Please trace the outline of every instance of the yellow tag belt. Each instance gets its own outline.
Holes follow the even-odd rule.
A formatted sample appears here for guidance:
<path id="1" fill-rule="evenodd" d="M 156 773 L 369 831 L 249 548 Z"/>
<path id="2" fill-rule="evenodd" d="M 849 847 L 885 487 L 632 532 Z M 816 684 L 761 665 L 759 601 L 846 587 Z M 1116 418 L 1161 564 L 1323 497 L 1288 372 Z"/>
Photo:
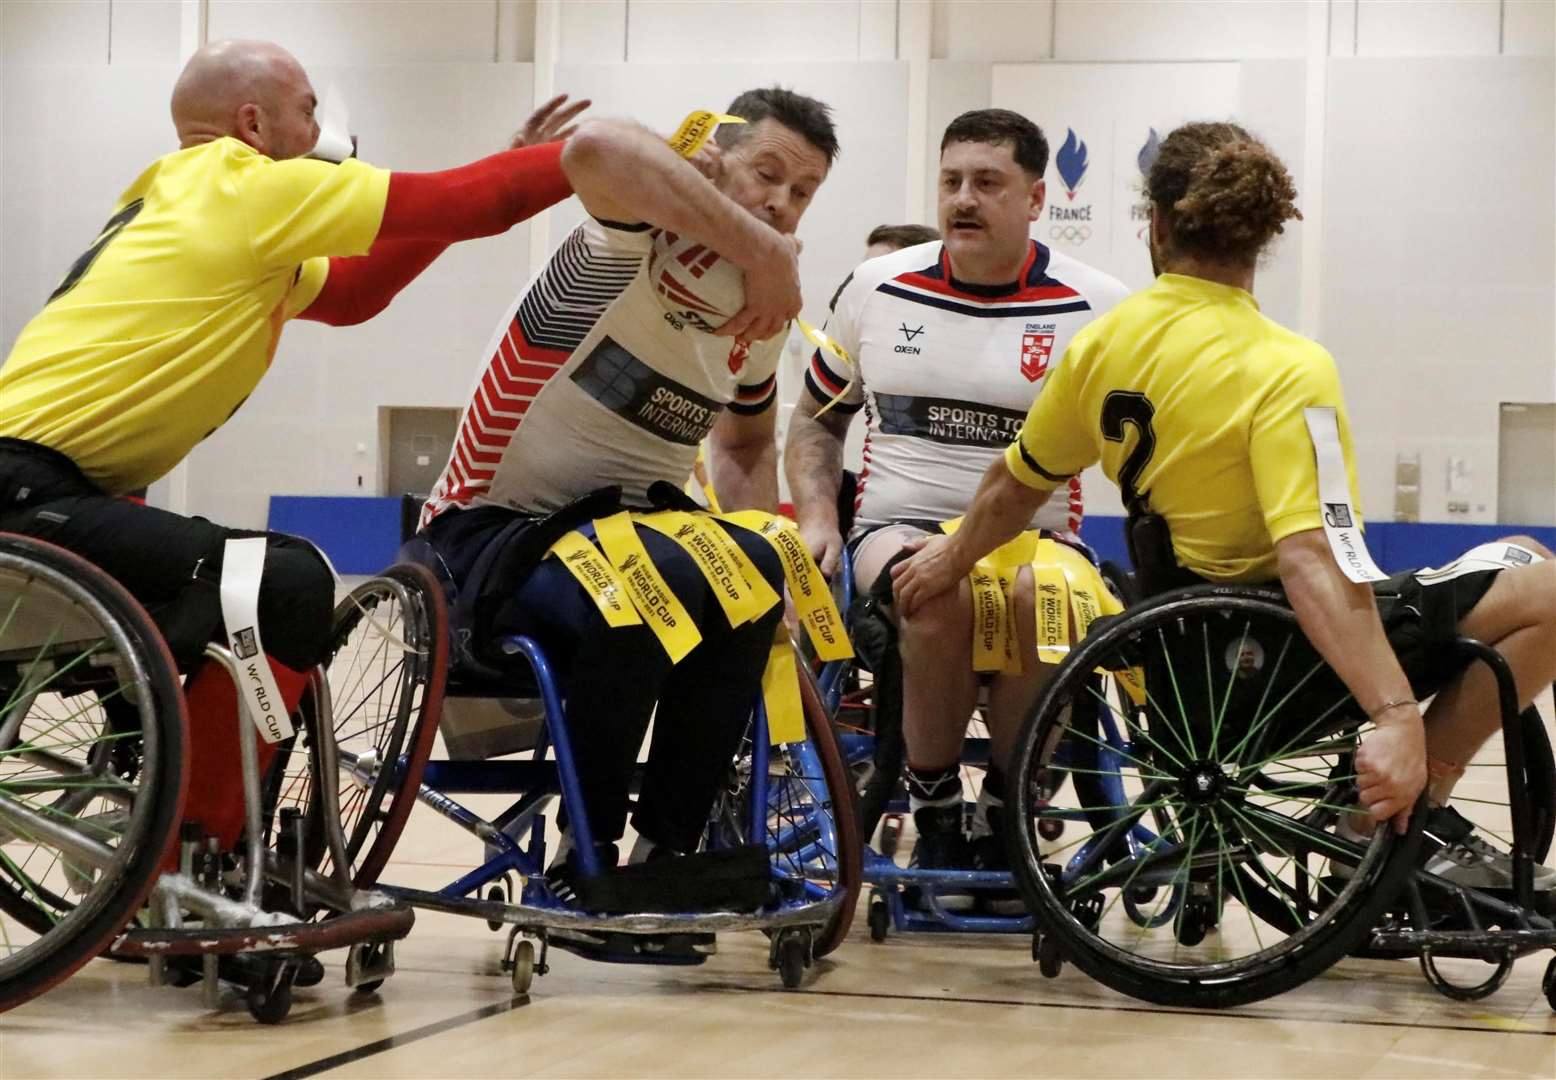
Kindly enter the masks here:
<path id="1" fill-rule="evenodd" d="M 1036 652 L 1040 663 L 1057 664 L 1070 653 L 1072 619 L 1076 644 L 1083 639 L 1098 616 L 1119 614 L 1124 610 L 1091 562 L 1076 549 L 1032 531 L 1024 532 L 978 561 L 969 575 L 973 605 L 972 658 L 974 671 L 1019 674 L 1023 671 L 1013 591 L 1020 568 L 1030 566 L 1033 582 Z M 1132 698 L 1143 703 L 1143 673 L 1133 668 L 1114 672 Z M 945 534 L 954 533 L 963 519 L 957 518 L 940 525 Z"/>
<path id="2" fill-rule="evenodd" d="M 720 516 L 671 510 L 640 514 L 621 512 L 594 522 L 598 546 L 578 531 L 568 532 L 548 550 L 579 582 L 611 627 L 647 624 L 672 662 L 677 664 L 701 642 L 701 633 L 685 607 L 658 570 L 635 530 L 639 524 L 674 541 L 696 564 L 733 629 L 761 617 L 781 599 L 724 528 L 722 520 L 760 535 L 778 554 L 796 611 L 818 655 L 825 660 L 845 659 L 854 655 L 828 586 L 792 523 L 782 517 L 749 509 Z M 802 741 L 805 735 L 796 661 L 787 631 L 781 622 L 776 629 L 762 683 L 771 741 L 775 744 Z"/>

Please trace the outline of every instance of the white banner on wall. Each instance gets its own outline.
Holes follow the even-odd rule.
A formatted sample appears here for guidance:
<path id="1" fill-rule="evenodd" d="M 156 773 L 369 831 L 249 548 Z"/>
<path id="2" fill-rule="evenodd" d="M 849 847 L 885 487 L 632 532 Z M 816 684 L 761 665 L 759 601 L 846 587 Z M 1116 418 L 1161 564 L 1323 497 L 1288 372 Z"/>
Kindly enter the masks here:
<path id="1" fill-rule="evenodd" d="M 1239 103 L 1240 63 L 1197 63 L 1193 64 L 994 64 L 992 78 L 992 104 L 1021 112 L 1042 126 L 1050 145 L 1046 207 L 1031 234 L 1041 242 L 1112 274 L 1134 289 L 1152 281 L 1143 218 L 1139 209 L 1143 190 L 1142 169 L 1154 155 L 1153 135 L 1158 141 L 1174 127 L 1190 119 L 1226 119 L 1235 116 Z"/>

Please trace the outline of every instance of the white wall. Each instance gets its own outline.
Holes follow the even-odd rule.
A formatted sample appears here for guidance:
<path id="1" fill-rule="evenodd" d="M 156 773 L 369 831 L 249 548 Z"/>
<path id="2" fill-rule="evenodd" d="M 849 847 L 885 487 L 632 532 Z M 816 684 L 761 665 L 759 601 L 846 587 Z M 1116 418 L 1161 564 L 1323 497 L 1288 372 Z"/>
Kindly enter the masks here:
<path id="1" fill-rule="evenodd" d="M 553 88 L 595 95 L 600 110 L 670 127 L 691 104 L 719 104 L 738 88 L 781 80 L 836 104 L 844 152 L 802 230 L 808 314 L 816 317 L 869 227 L 882 221 L 931 220 L 939 132 L 960 111 L 997 104 L 1023 108 L 1046 126 L 1055 150 L 1069 127 L 1093 131 L 1090 196 L 1102 198 L 1115 234 L 1075 251 L 1139 285 L 1145 272 L 1121 221 L 1141 122 L 1159 129 L 1203 110 L 1238 116 L 1265 136 L 1295 170 L 1308 220 L 1293 229 L 1259 279 L 1265 310 L 1325 342 L 1340 360 L 1363 439 L 1363 495 L 1374 517 L 1389 517 L 1395 450 L 1423 452 L 1425 518 L 1446 517 L 1439 473 L 1448 454 L 1473 458 L 1474 520 L 1495 520 L 1496 402 L 1556 399 L 1552 82 L 1556 5 L 1550 0 L 785 0 L 48 0 L 0 0 L 0 227 L 0 348 L 5 350 L 137 170 L 172 144 L 165 103 L 179 60 L 204 36 L 260 36 L 289 45 L 323 86 L 334 81 L 347 96 L 366 159 L 395 168 L 430 168 L 467 160 L 497 147 L 535 99 Z M 230 424 L 195 452 L 187 472 L 187 509 L 247 525 L 261 523 L 267 494 L 372 492 L 380 405 L 461 405 L 489 330 L 535 261 L 579 212 L 566 205 L 527 229 L 452 250 L 373 324 L 343 330 L 293 323 L 268 380 Z M 1449 296 L 1448 266 L 1472 268 L 1474 303 L 1496 312 L 1495 329 Z M 1437 382 L 1448 356 L 1484 358 L 1465 385 Z M 1223 88 L 1215 100 L 1194 96 L 1208 81 Z M 1097 490 L 1094 509 L 1115 505 Z"/>

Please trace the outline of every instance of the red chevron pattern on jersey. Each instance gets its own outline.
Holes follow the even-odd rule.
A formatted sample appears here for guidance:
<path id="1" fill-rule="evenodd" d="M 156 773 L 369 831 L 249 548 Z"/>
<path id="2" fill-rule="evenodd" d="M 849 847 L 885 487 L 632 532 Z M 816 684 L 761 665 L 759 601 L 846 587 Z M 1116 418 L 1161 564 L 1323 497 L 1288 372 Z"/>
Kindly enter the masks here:
<path id="1" fill-rule="evenodd" d="M 448 467 L 422 513 L 422 525 L 427 524 L 436 513 L 452 505 L 468 505 L 474 498 L 488 491 L 500 460 L 529 407 L 548 381 L 564 367 L 571 353 L 538 347 L 526 340 L 518 316 L 514 317 L 490 358 L 460 427 Z"/>

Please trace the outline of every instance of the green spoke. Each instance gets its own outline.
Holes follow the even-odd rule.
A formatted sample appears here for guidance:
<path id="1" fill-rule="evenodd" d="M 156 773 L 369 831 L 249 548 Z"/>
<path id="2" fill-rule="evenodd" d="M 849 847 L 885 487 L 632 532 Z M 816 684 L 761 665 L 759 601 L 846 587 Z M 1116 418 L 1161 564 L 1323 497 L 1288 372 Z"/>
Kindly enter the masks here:
<path id="1" fill-rule="evenodd" d="M 22 888 L 31 894 L 35 902 L 35 906 L 52 922 L 59 922 L 55 916 L 51 905 L 45 902 L 37 890 L 37 884 L 17 866 L 13 860 L 0 848 L 0 860 L 11 872 L 13 877 Z"/>
<path id="2" fill-rule="evenodd" d="M 1116 820 L 1100 829 L 1093 829 L 1089 832 L 1061 846 L 1052 849 L 1042 856 L 1046 859 L 1051 859 L 1055 856 L 1071 849 L 1082 845 L 1117 825 Z M 1135 805 L 1139 810 L 1145 811 L 1169 804 L 1169 798 L 1164 798 L 1158 801 Z"/>
<path id="3" fill-rule="evenodd" d="M 1154 779 L 1170 779 L 1167 775 L 1156 770 L 1149 764 L 1097 738 L 1070 725 L 1066 725 L 1064 729 L 1067 734 L 1074 735 L 1105 749 L 1110 750 L 1126 760 L 1137 766 L 1142 775 Z"/>
<path id="4" fill-rule="evenodd" d="M 119 839 L 123 835 L 120 831 L 104 826 L 85 818 L 59 811 L 55 807 L 47 805 L 31 805 L 31 809 L 35 812 L 42 813 L 69 822 L 78 827 L 94 829 L 108 837 Z"/>
<path id="5" fill-rule="evenodd" d="M 1351 845 L 1330 834 L 1303 826 L 1283 816 L 1274 814 L 1264 807 L 1248 806 L 1248 813 L 1255 816 L 1269 826 L 1294 831 L 1313 847 L 1354 860 L 1359 863 L 1367 851 L 1364 847 L 1359 855 L 1355 845 Z M 1346 812 L 1353 812 L 1355 807 L 1344 808 Z"/>
<path id="6" fill-rule="evenodd" d="M 1149 855 L 1144 858 L 1134 858 L 1135 865 L 1131 872 L 1122 885 L 1118 887 L 1115 893 L 1098 917 L 1098 935 L 1102 934 L 1102 926 L 1108 915 L 1113 909 L 1127 894 L 1135 879 L 1139 874 L 1153 859 Z M 1192 862 L 1192 845 L 1182 864 L 1186 867 Z M 1090 880 L 1095 880 L 1098 875 L 1094 875 Z"/>
<path id="7" fill-rule="evenodd" d="M 1244 735 L 1232 749 L 1224 756 L 1223 760 L 1234 760 L 1241 752 L 1259 728 L 1258 724 L 1271 691 L 1275 684 L 1288 653 L 1293 636 L 1288 633 L 1276 658 L 1275 663 L 1269 674 L 1259 700 L 1253 711 L 1253 719 Z"/>
<path id="8" fill-rule="evenodd" d="M 1190 760 L 1199 757 L 1194 749 L 1191 723 L 1188 718 L 1176 676 L 1171 653 L 1167 646 L 1163 630 L 1159 626 L 1157 630 L 1174 695 L 1184 727 L 1183 735 L 1177 738 Z M 1155 702 L 1147 687 L 1147 697 Z M 1162 712 L 1158 705 L 1158 713 Z"/>
<path id="9" fill-rule="evenodd" d="M 30 752 L 73 748 L 85 745 L 94 745 L 139 737 L 140 732 L 124 732 L 99 736 L 77 742 L 64 742 L 52 743 L 45 746 L 38 746 L 31 743 L 21 744 L 10 749 L 0 750 L 0 760 Z"/>
<path id="10" fill-rule="evenodd" d="M 1253 908 L 1249 903 L 1241 881 L 1241 876 L 1235 865 L 1231 863 L 1231 858 L 1228 854 L 1227 861 L 1231 868 L 1230 878 L 1233 886 L 1241 901 L 1252 930 L 1258 950 L 1262 952 L 1264 947 Z M 1220 903 L 1219 896 L 1216 901 Z"/>
<path id="11" fill-rule="evenodd" d="M 1286 759 L 1299 760 L 1323 757 L 1327 755 L 1348 753 L 1355 748 L 1356 742 L 1354 738 L 1347 737 L 1339 740 L 1312 744 L 1308 746 L 1284 749 L 1278 753 L 1258 761 L 1239 765 L 1242 775 L 1250 775 L 1263 771 L 1270 766 Z M 1286 767 L 1296 767 L 1288 764 Z"/>
<path id="12" fill-rule="evenodd" d="M 83 739 L 42 744 L 38 741 L 83 717 L 94 705 L 100 707 L 105 702 L 124 694 L 123 685 L 106 695 L 98 695 L 95 700 L 59 719 L 48 717 L 53 723 L 29 737 L 27 741 L 6 749 L 0 749 L 0 758 L 17 753 L 89 745 L 100 737 L 94 733 L 98 724 L 89 724 L 89 730 L 94 732 Z M 117 737 L 135 733 L 120 733 Z"/>
<path id="13" fill-rule="evenodd" d="M 1257 824 L 1235 807 L 1230 807 L 1237 816 L 1251 829 L 1263 837 L 1273 846 L 1279 846 Z M 1340 894 L 1332 888 L 1324 884 L 1321 877 L 1315 874 L 1310 874 L 1313 878 L 1315 885 L 1329 891 L 1332 897 L 1336 897 Z M 1296 856 L 1296 852 L 1290 852 L 1287 861 L 1276 874 L 1276 879 L 1293 862 Z M 1259 864 L 1263 869 L 1263 863 Z M 1333 862 L 1332 858 L 1328 861 Z"/>
<path id="14" fill-rule="evenodd" d="M 1226 710 L 1229 705 L 1236 678 L 1230 675 L 1221 705 L 1212 721 L 1211 744 L 1209 754 L 1212 761 L 1217 759 L 1220 733 Z M 1243 631 L 1238 643 L 1238 657 L 1241 658 L 1243 649 L 1246 645 L 1251 627 L 1251 621 L 1245 619 Z M 1208 628 L 1201 624 L 1206 636 L 1207 686 L 1213 687 L 1213 680 L 1210 675 L 1211 671 L 1208 640 Z"/>
<path id="15" fill-rule="evenodd" d="M 1127 716 L 1119 712 L 1116 707 L 1094 688 L 1088 684 L 1086 689 L 1099 700 L 1117 717 L 1123 722 L 1125 729 L 1133 734 L 1142 730 L 1131 724 Z M 1186 769 L 1186 766 L 1160 744 L 1154 744 L 1154 748 L 1180 769 Z"/>

